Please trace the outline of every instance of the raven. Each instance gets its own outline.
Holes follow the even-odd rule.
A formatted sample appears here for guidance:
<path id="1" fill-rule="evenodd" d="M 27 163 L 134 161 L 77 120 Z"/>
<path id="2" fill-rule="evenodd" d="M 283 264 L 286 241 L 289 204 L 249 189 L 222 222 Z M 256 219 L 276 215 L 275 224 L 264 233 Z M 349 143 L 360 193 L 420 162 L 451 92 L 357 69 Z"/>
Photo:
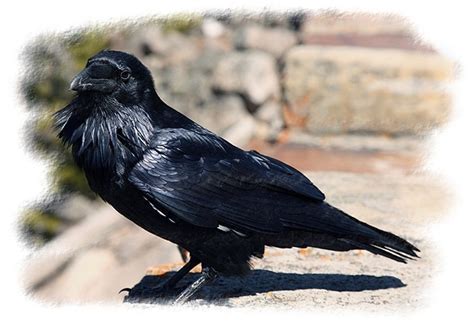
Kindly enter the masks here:
<path id="1" fill-rule="evenodd" d="M 154 293 L 162 298 L 173 289 L 178 281 L 197 265 L 202 263 L 202 272 L 198 280 L 181 292 L 174 300 L 178 303 L 186 301 L 200 288 L 220 275 L 244 275 L 249 272 L 251 257 L 262 258 L 265 246 L 284 248 L 299 247 L 313 247 L 337 251 L 363 249 L 403 263 L 417 256 L 418 248 L 395 235 L 362 222 L 325 202 L 325 195 L 299 171 L 280 161 L 254 151 L 244 151 L 211 132 L 170 107 L 156 93 L 151 73 L 135 56 L 120 51 L 104 50 L 89 59 L 84 70 L 73 79 L 70 88 L 78 93 L 71 103 L 54 115 L 58 137 L 71 149 L 75 161 L 85 174 L 91 189 L 123 215 L 147 231 L 175 243 L 189 251 L 190 260 Z"/>

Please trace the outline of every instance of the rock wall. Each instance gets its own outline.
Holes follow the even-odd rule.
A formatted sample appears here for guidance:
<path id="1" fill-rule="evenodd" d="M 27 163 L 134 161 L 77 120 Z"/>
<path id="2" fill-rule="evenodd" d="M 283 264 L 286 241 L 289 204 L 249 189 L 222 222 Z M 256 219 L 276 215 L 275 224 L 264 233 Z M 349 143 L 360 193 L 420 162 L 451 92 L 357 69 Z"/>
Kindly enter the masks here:
<path id="1" fill-rule="evenodd" d="M 450 98 L 445 89 L 453 74 L 453 66 L 450 61 L 422 42 L 407 22 L 396 16 L 355 14 L 349 15 L 334 13 L 312 14 L 307 13 L 302 15 L 246 17 L 205 16 L 197 26 L 186 33 L 165 32 L 159 24 L 145 24 L 124 36 L 121 32 L 115 35 L 112 47 L 132 52 L 141 57 L 152 70 L 159 94 L 170 104 L 223 136 L 233 135 L 230 139 L 241 145 L 253 136 L 274 140 L 283 129 L 299 129 L 314 134 L 369 133 L 391 135 L 410 135 L 423 134 L 446 121 L 449 115 Z M 241 133 L 226 129 L 237 123 L 243 124 Z"/>

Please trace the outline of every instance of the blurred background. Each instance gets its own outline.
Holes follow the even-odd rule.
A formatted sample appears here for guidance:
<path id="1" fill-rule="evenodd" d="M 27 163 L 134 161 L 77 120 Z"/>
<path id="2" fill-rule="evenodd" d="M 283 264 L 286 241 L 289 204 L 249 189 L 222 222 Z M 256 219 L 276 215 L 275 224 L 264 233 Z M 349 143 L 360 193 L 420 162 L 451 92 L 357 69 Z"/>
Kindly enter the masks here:
<path id="1" fill-rule="evenodd" d="M 220 12 L 145 19 L 135 22 L 126 22 L 38 37 L 25 47 L 24 58 L 28 68 L 21 81 L 21 90 L 31 114 L 25 129 L 29 146 L 40 158 L 50 161 L 51 187 L 50 195 L 31 204 L 24 212 L 19 223 L 22 234 L 37 256 L 33 272 L 27 271 L 27 288 L 39 296 L 56 301 L 83 299 L 115 299 L 117 289 L 134 284 L 152 265 L 172 265 L 181 261 L 178 252 L 172 245 L 150 235 L 120 216 L 91 192 L 80 170 L 74 165 L 70 153 L 58 140 L 52 129 L 52 114 L 67 104 L 74 94 L 68 89 L 71 78 L 83 68 L 88 58 L 103 49 L 122 50 L 136 55 L 152 72 L 158 94 L 168 104 L 238 146 L 273 156 L 301 170 L 334 173 L 405 177 L 419 171 L 425 149 L 426 137 L 449 118 L 451 96 L 444 90 L 453 76 L 453 64 L 430 45 L 422 41 L 406 20 L 392 15 L 343 14 L 336 12 L 245 15 Z M 108 272 L 107 282 L 101 277 Z"/>

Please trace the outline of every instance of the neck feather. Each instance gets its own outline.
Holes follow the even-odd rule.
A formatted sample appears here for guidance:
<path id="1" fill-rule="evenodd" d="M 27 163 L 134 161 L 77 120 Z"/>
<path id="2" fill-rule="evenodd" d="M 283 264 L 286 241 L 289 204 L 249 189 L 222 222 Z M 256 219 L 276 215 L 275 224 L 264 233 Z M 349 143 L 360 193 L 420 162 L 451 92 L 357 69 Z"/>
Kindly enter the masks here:
<path id="1" fill-rule="evenodd" d="M 72 153 L 77 164 L 87 172 L 99 172 L 108 176 L 112 173 L 122 173 L 139 159 L 147 145 L 153 130 L 152 120 L 146 110 L 140 106 L 125 106 L 117 102 L 111 103 L 102 101 L 98 104 L 92 100 L 84 102 L 79 96 L 69 105 L 55 115 L 56 123 L 60 138 L 72 148 Z"/>

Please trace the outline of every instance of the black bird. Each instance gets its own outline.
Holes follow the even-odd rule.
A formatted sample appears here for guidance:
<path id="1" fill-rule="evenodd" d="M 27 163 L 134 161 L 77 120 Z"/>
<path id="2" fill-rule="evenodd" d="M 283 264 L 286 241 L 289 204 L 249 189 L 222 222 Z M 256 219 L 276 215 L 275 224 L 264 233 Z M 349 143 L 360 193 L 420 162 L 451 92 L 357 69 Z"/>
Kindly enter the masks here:
<path id="1" fill-rule="evenodd" d="M 74 160 L 84 171 L 91 189 L 123 215 L 147 231 L 177 244 L 190 252 L 190 261 L 160 288 L 155 290 L 157 296 L 166 295 L 184 275 L 201 262 L 203 269 L 200 279 L 177 296 L 176 302 L 186 301 L 203 285 L 219 275 L 244 275 L 250 271 L 250 258 L 263 256 L 265 245 L 283 248 L 298 247 L 314 247 L 337 251 L 361 249 L 401 262 L 417 256 L 416 247 L 395 235 L 362 222 L 325 202 L 325 195 L 307 178 L 297 170 L 282 162 L 254 151 L 243 151 L 173 109 L 160 99 L 155 90 L 151 72 L 135 57 L 124 52 L 105 50 L 89 59 L 85 68 L 71 83 L 71 89 L 78 93 L 69 105 L 55 113 L 55 124 L 60 138 L 71 147 Z"/>

